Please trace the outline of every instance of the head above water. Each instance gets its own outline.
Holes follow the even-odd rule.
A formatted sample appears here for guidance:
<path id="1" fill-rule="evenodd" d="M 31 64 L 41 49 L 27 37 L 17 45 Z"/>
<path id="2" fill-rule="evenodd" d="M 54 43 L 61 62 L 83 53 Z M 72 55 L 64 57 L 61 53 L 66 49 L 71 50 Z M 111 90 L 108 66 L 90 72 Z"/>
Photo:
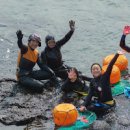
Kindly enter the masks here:
<path id="1" fill-rule="evenodd" d="M 91 72 L 94 78 L 99 77 L 101 75 L 102 69 L 101 65 L 97 63 L 93 63 L 91 66 Z"/>
<path id="2" fill-rule="evenodd" d="M 47 47 L 52 48 L 56 47 L 54 46 L 56 45 L 54 36 L 48 35 L 45 37 L 45 42 L 47 46 Z"/>
<path id="3" fill-rule="evenodd" d="M 78 79 L 79 75 L 78 70 L 74 67 L 70 69 L 73 70 L 73 71 L 77 77 Z"/>
<path id="4" fill-rule="evenodd" d="M 71 82 L 75 82 L 78 78 L 79 76 L 78 72 L 76 68 L 71 68 L 70 70 L 69 68 L 68 74 L 68 78 L 69 78 Z"/>
<path id="5" fill-rule="evenodd" d="M 41 39 L 39 35 L 37 34 L 31 34 L 28 39 L 28 43 L 31 48 L 34 49 L 35 49 L 39 46 L 40 48 L 41 44 Z"/>

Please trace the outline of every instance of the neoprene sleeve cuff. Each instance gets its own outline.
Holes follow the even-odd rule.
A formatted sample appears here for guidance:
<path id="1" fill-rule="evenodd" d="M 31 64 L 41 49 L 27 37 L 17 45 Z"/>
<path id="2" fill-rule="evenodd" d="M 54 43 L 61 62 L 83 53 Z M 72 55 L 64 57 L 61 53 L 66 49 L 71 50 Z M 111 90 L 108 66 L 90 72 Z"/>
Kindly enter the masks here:
<path id="1" fill-rule="evenodd" d="M 121 41 L 124 41 L 126 37 L 127 36 L 123 34 L 121 38 Z"/>

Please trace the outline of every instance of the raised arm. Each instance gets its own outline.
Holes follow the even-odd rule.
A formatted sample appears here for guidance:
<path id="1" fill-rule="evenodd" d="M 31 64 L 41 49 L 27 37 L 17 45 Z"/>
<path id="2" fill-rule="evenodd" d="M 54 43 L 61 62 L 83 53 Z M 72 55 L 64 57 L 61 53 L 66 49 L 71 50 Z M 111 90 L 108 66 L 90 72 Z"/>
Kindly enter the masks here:
<path id="1" fill-rule="evenodd" d="M 75 23 L 72 19 L 70 22 L 69 20 L 70 31 L 64 36 L 66 37 L 64 37 L 60 40 L 56 42 L 57 46 L 59 47 L 63 46 L 66 42 L 68 42 L 72 35 L 75 29 Z"/>
<path id="2" fill-rule="evenodd" d="M 130 26 L 125 26 L 123 32 L 123 34 L 120 41 L 120 47 L 125 50 L 125 51 L 130 52 L 130 47 L 126 45 L 125 41 L 126 35 L 130 33 Z"/>
<path id="3" fill-rule="evenodd" d="M 105 73 L 106 74 L 110 76 L 113 66 L 117 59 L 119 55 L 117 52 L 114 57 L 109 64 Z"/>
<path id="4" fill-rule="evenodd" d="M 26 53 L 28 49 L 29 48 L 25 45 L 24 45 L 22 41 L 23 35 L 21 30 L 18 30 L 16 33 L 18 39 L 17 43 L 19 48 L 20 48 L 22 54 Z"/>
<path id="5" fill-rule="evenodd" d="M 118 51 L 115 55 L 114 57 L 109 64 L 107 69 L 105 73 L 110 76 L 112 69 L 113 66 L 120 54 L 121 55 L 125 53 L 124 51 Z"/>

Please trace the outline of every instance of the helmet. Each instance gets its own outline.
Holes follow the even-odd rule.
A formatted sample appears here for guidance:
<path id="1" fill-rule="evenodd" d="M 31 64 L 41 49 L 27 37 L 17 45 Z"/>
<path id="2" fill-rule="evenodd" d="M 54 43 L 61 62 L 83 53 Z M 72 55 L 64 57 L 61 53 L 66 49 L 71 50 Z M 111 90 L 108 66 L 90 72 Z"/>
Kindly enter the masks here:
<path id="1" fill-rule="evenodd" d="M 39 35 L 37 34 L 31 34 L 28 39 L 29 42 L 32 40 L 38 41 L 39 43 L 39 48 L 41 45 L 41 39 Z"/>
<path id="2" fill-rule="evenodd" d="M 48 41 L 52 40 L 56 41 L 55 40 L 54 36 L 48 35 L 45 37 L 45 42 L 47 45 Z"/>

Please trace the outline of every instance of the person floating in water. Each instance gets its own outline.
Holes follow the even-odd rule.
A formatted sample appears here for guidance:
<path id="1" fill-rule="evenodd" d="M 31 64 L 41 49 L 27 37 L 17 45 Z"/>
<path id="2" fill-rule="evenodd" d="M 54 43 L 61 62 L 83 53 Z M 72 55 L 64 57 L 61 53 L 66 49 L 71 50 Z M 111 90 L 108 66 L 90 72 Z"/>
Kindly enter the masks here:
<path id="1" fill-rule="evenodd" d="M 78 101 L 87 95 L 88 87 L 85 82 L 85 80 L 90 82 L 92 78 L 87 77 L 79 74 L 76 68 L 71 68 L 68 72 L 68 77 L 64 82 L 61 88 L 62 88 L 62 90 L 64 93 L 62 99 L 63 102 L 72 102 L 74 103 L 75 101 L 76 105 Z"/>
<path id="2" fill-rule="evenodd" d="M 17 73 L 17 78 L 20 84 L 22 84 L 22 86 L 26 87 L 33 91 L 38 92 L 42 92 L 43 88 L 45 87 L 43 83 L 40 81 L 39 80 L 51 79 L 51 78 L 55 79 L 55 75 L 54 74 L 46 65 L 42 65 L 39 58 L 39 54 L 37 49 L 35 48 L 40 47 L 41 47 L 41 39 L 39 35 L 37 34 L 33 34 L 29 36 L 28 41 L 28 45 L 24 45 L 22 42 L 23 35 L 21 30 L 18 30 L 16 33 L 18 39 L 17 43 L 19 48 L 20 48 L 20 51 L 18 55 L 17 66 L 17 70 L 16 75 Z M 38 64 L 41 69 L 39 70 L 33 70 L 34 67 L 36 63 Z"/>
<path id="3" fill-rule="evenodd" d="M 123 34 L 120 41 L 120 47 L 125 50 L 125 51 L 130 52 L 130 47 L 126 45 L 125 41 L 126 35 L 130 34 L 130 26 L 125 26 L 123 32 Z"/>
<path id="4" fill-rule="evenodd" d="M 118 51 L 118 53 L 116 53 L 114 57 L 111 62 L 110 62 L 106 71 L 103 75 L 102 73 L 102 69 L 101 66 L 97 63 L 92 64 L 91 68 L 91 72 L 94 78 L 91 80 L 89 89 L 88 96 L 87 96 L 85 101 L 81 107 L 80 106 L 80 111 L 85 111 L 85 109 L 95 112 L 97 115 L 98 116 L 99 116 L 108 112 L 108 110 L 111 110 L 114 106 L 115 108 L 115 103 L 116 105 L 114 98 L 113 100 L 110 84 L 110 76 L 112 69 L 113 66 L 117 59 L 119 55 L 125 53 L 122 51 Z"/>
<path id="5" fill-rule="evenodd" d="M 55 41 L 55 40 L 54 36 L 49 35 L 48 34 L 45 38 L 46 47 L 45 48 L 42 52 L 41 54 L 41 58 L 44 65 L 45 64 L 48 66 L 55 72 L 56 76 L 61 78 L 62 79 L 66 79 L 68 75 L 67 74 L 67 70 L 71 67 L 67 67 L 69 66 L 63 64 L 62 56 L 61 52 L 61 48 L 64 44 L 68 42 L 74 32 L 75 28 L 75 21 L 71 20 L 70 22 L 69 20 L 70 31 L 66 34 L 64 38 L 60 39 L 59 41 Z"/>

